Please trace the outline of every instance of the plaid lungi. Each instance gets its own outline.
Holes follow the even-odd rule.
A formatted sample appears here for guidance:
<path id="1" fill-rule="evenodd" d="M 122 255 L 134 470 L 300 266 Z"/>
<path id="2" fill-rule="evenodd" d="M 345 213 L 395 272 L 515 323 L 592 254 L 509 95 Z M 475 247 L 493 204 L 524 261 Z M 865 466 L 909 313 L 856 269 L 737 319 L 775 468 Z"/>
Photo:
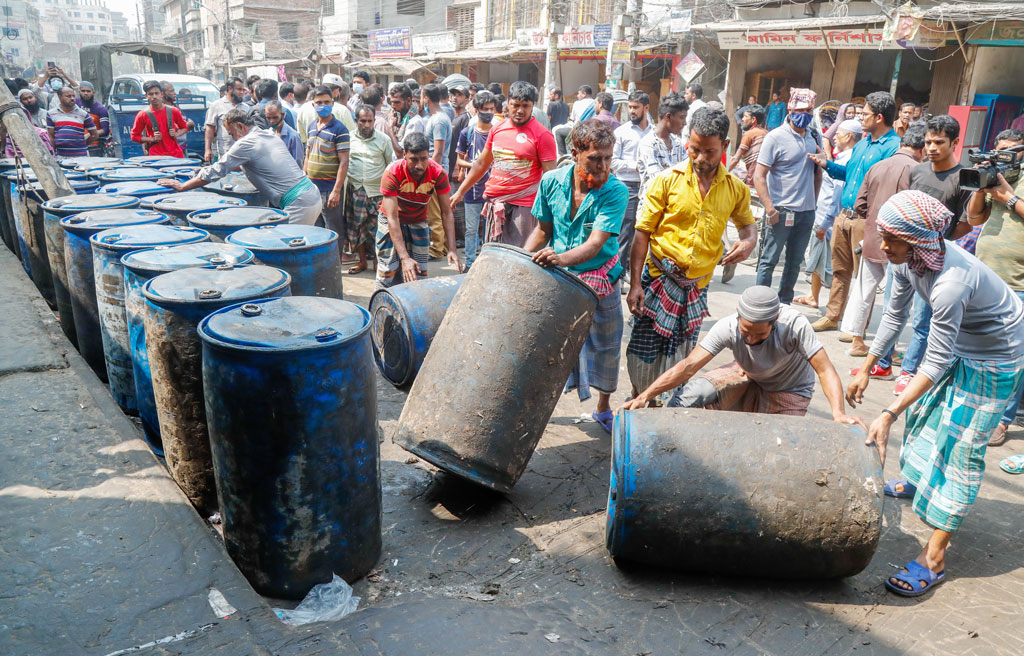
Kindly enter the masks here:
<path id="1" fill-rule="evenodd" d="M 812 233 L 806 258 L 805 272 L 809 274 L 817 273 L 824 287 L 831 287 L 833 274 L 831 259 L 831 242 L 829 236 L 819 241 Z"/>
<path id="2" fill-rule="evenodd" d="M 605 393 L 614 393 L 617 388 L 624 321 L 623 319 L 620 286 L 622 282 L 617 282 L 613 287 L 612 292 L 600 297 L 591 328 L 582 350 L 576 366 L 571 373 L 564 389 L 565 394 L 576 388 L 581 402 L 591 398 L 591 387 Z"/>
<path id="3" fill-rule="evenodd" d="M 750 379 L 737 362 L 700 374 L 699 378 L 706 380 L 715 388 L 717 400 L 702 406 L 710 409 L 767 414 L 777 414 L 797 416 L 805 416 L 811 399 L 788 391 L 768 391 Z"/>
<path id="4" fill-rule="evenodd" d="M 1011 361 L 995 362 L 957 358 L 938 382 L 908 411 L 900 460 L 903 476 L 918 488 L 913 501 L 914 510 L 929 526 L 956 533 L 978 493 L 985 468 L 984 458 L 988 442 L 1016 388 L 1024 379 L 1024 356 Z"/>
<path id="5" fill-rule="evenodd" d="M 360 246 L 372 246 L 375 238 L 378 210 L 381 199 L 380 195 L 372 197 L 368 195 L 364 189 L 348 184 L 345 213 L 346 217 L 346 252 L 354 252 Z"/>
<path id="6" fill-rule="evenodd" d="M 375 243 L 377 262 L 375 289 L 387 288 L 402 283 L 401 263 L 393 244 L 388 227 L 387 216 L 379 211 Z M 429 226 L 427 220 L 415 223 L 401 224 L 401 230 L 403 241 L 408 252 L 419 265 L 423 273 L 417 277 L 421 279 L 426 277 L 430 242 Z"/>

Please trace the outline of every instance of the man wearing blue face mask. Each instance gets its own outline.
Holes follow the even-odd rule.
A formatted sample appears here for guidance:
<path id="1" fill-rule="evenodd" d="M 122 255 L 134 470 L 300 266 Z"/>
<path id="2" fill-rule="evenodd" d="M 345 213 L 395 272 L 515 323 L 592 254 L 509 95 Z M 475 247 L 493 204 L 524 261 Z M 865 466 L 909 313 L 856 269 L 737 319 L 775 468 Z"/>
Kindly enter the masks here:
<path id="1" fill-rule="evenodd" d="M 758 156 L 753 178 L 755 188 L 765 209 L 768 226 L 765 236 L 764 248 L 757 269 L 756 285 L 771 287 L 774 270 L 784 249 L 786 253 L 778 294 L 782 304 L 791 304 L 802 260 L 813 228 L 817 195 L 821 185 L 822 172 L 808 156 L 817 153 L 821 143 L 819 135 L 811 126 L 816 95 L 813 90 L 792 88 L 788 107 L 789 113 L 785 122 L 765 136 Z"/>
<path id="2" fill-rule="evenodd" d="M 347 104 L 348 108 L 354 116 L 362 104 L 361 94 L 370 85 L 369 73 L 362 71 L 358 71 L 352 75 L 352 80 L 351 89 L 352 95 Z"/>

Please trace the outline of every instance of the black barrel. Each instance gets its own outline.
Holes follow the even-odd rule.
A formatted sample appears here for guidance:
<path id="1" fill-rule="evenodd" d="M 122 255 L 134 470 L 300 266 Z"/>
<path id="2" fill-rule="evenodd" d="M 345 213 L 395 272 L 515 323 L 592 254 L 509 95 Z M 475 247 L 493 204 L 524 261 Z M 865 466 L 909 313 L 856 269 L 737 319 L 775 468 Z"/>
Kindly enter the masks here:
<path id="1" fill-rule="evenodd" d="M 161 437 L 168 467 L 172 476 L 195 506 L 206 512 L 216 509 L 216 495 L 203 397 L 201 345 L 196 328 L 200 321 L 211 312 L 236 303 L 289 294 L 290 276 L 282 270 L 259 265 L 245 266 L 222 265 L 218 267 L 188 268 L 159 275 L 144 283 L 142 293 L 146 300 L 144 323 L 151 376 Z"/>
<path id="2" fill-rule="evenodd" d="M 674 408 L 625 411 L 615 419 L 606 540 L 612 557 L 700 573 L 795 579 L 819 579 L 852 576 L 865 569 L 879 542 L 883 501 L 881 464 L 876 449 L 864 445 L 863 430 L 819 418 Z"/>
<path id="3" fill-rule="evenodd" d="M 509 491 L 522 474 L 540 438 L 587 337 L 598 300 L 590 286 L 562 268 L 544 268 L 532 262 L 530 254 L 516 247 L 487 243 L 462 284 L 434 337 L 435 348 L 430 349 L 412 386 L 393 439 L 395 443 L 439 467 L 467 479 L 502 492 Z"/>
<path id="4" fill-rule="evenodd" d="M 421 366 L 436 332 L 464 277 L 463 275 L 419 280 L 376 291 L 371 298 L 369 308 L 372 320 L 371 334 L 376 362 L 380 372 L 392 385 L 401 389 L 410 386 Z"/>
<path id="5" fill-rule="evenodd" d="M 339 236 L 336 232 L 322 227 L 298 224 L 277 224 L 238 230 L 227 237 L 225 241 L 251 250 L 260 262 L 288 271 L 292 278 L 292 290 L 295 295 L 343 298 L 343 291 Z"/>
<path id="6" fill-rule="evenodd" d="M 218 498 L 228 553 L 256 590 L 271 597 L 302 598 L 313 585 L 330 581 L 334 573 L 351 582 L 365 574 L 377 563 L 381 549 L 381 498 L 376 390 L 367 310 L 348 302 L 332 298 L 288 297 L 231 306 L 203 319 L 198 330 L 203 343 L 203 383 Z"/>

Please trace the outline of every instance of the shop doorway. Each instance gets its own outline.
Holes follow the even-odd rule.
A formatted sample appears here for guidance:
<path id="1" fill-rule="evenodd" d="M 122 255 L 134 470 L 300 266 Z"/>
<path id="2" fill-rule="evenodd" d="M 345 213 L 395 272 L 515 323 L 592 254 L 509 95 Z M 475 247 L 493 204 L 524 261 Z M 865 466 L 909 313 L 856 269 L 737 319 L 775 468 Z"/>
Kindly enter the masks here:
<path id="1" fill-rule="evenodd" d="M 936 55 L 933 51 L 926 50 L 921 53 L 911 50 L 865 50 L 860 53 L 857 74 L 853 91 L 853 98 L 862 99 L 868 94 L 875 91 L 890 91 L 894 74 L 897 80 L 895 95 L 897 105 L 908 102 L 921 105 L 928 103 L 933 78 L 932 63 L 927 57 Z"/>

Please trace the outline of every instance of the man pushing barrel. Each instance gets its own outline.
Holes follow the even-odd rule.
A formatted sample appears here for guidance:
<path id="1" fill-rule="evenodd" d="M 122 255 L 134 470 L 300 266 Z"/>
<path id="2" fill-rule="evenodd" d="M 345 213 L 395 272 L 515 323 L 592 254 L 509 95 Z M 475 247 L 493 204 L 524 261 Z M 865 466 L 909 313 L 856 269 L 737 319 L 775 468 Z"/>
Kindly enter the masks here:
<path id="1" fill-rule="evenodd" d="M 700 343 L 687 357 L 660 376 L 652 385 L 624 405 L 624 409 L 643 408 L 658 395 L 681 385 L 667 405 L 671 407 L 701 407 L 713 409 L 802 416 L 806 414 L 814 388 L 815 372 L 831 405 L 834 421 L 866 427 L 860 419 L 845 414 L 843 387 L 837 372 L 805 316 L 788 306 L 782 306 L 776 292 L 767 286 L 754 286 L 746 290 L 740 298 L 737 313 L 719 320 Z M 732 349 L 735 362 L 695 377 L 698 371 L 725 348 Z"/>

